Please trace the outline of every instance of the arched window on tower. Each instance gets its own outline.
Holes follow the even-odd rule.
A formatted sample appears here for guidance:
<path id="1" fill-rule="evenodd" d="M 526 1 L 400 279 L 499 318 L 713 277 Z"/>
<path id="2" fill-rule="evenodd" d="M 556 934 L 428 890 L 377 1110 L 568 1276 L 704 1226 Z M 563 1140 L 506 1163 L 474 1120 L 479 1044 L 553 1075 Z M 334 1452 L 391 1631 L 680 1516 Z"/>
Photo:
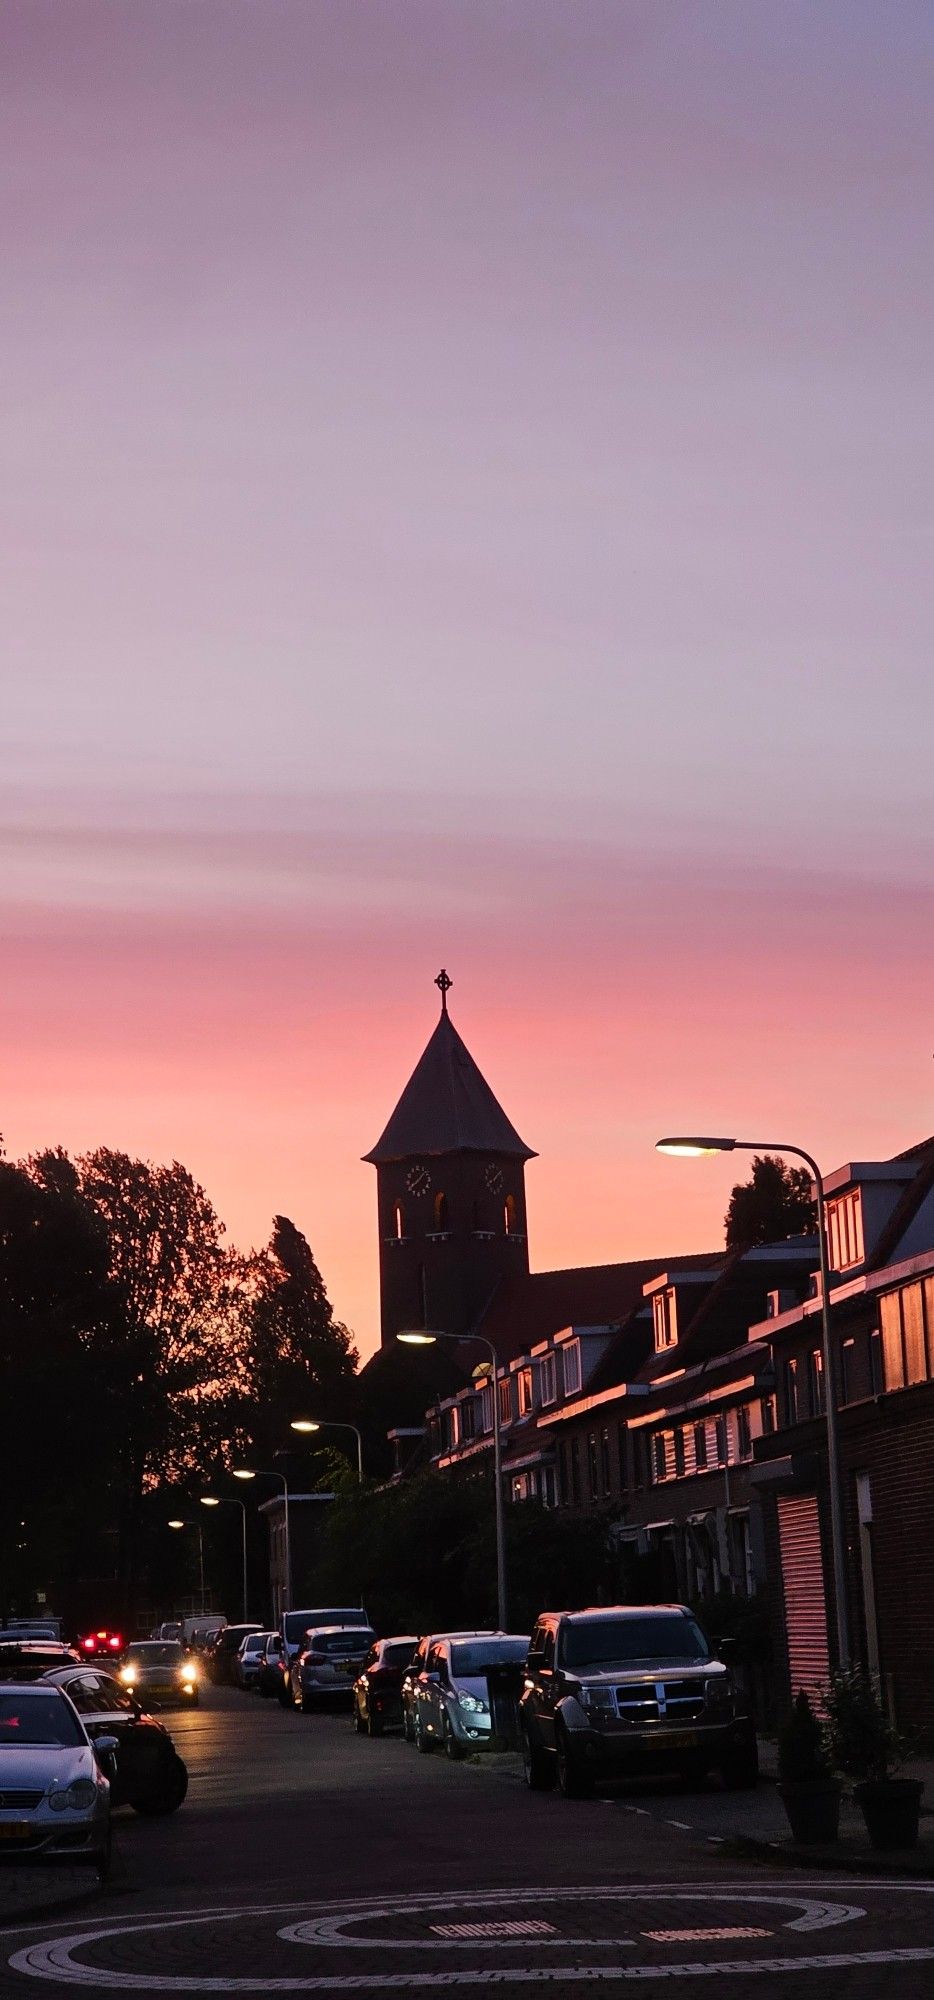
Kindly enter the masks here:
<path id="1" fill-rule="evenodd" d="M 404 1240 L 406 1233 L 404 1208 L 398 1200 L 394 1205 L 393 1216 L 393 1225 L 395 1238 L 398 1242 Z"/>
<path id="2" fill-rule="evenodd" d="M 447 1195 L 443 1192 L 438 1192 L 435 1197 L 434 1204 L 434 1228 L 436 1233 L 443 1233 L 448 1229 L 449 1221 L 449 1209 Z"/>
<path id="3" fill-rule="evenodd" d="M 504 1222 L 505 1232 L 507 1236 L 515 1234 L 516 1230 L 516 1204 L 514 1195 L 510 1193 L 506 1198 L 504 1206 Z"/>

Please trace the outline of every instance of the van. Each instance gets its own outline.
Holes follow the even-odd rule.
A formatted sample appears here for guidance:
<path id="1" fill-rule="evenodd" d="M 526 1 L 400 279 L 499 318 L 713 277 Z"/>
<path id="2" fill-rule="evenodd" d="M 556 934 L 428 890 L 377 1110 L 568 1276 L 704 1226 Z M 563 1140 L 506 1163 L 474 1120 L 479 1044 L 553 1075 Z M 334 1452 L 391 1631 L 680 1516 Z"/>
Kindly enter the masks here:
<path id="1" fill-rule="evenodd" d="M 316 1607 L 290 1610 L 282 1614 L 279 1625 L 281 1648 L 280 1664 L 282 1673 L 282 1682 L 278 1698 L 283 1706 L 290 1706 L 292 1698 L 290 1676 L 292 1664 L 304 1648 L 305 1633 L 311 1627 L 340 1626 L 358 1628 L 368 1627 L 369 1623 L 366 1611 L 360 1605 L 352 1607 Z"/>

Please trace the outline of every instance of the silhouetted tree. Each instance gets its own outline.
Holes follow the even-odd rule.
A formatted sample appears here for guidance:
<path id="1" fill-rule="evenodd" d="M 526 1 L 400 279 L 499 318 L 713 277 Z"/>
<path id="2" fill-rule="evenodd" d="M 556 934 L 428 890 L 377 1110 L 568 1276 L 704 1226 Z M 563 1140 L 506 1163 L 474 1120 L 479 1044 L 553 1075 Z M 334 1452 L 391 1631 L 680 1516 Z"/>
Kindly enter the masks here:
<path id="1" fill-rule="evenodd" d="M 271 1451 L 288 1443 L 288 1427 L 292 1417 L 340 1415 L 342 1386 L 353 1376 L 358 1358 L 346 1326 L 335 1320 L 325 1286 L 307 1239 L 286 1216 L 275 1216 L 269 1248 L 255 1260 L 243 1410 L 245 1426 L 254 1445 Z"/>
<path id="2" fill-rule="evenodd" d="M 758 1244 L 781 1241 L 790 1236 L 813 1233 L 816 1228 L 816 1209 L 810 1176 L 806 1169 L 790 1167 L 779 1157 L 754 1155 L 750 1179 L 733 1187 L 725 1221 L 726 1243 L 728 1248 L 745 1249 Z"/>

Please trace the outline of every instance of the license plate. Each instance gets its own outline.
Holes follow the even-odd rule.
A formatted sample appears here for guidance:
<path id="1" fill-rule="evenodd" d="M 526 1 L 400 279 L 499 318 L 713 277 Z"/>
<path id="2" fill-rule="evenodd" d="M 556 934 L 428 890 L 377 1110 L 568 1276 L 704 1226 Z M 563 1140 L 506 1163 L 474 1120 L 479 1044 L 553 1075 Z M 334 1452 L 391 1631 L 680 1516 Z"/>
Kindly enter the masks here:
<path id="1" fill-rule="evenodd" d="M 651 1741 L 686 1747 L 696 1747 L 699 1741 L 698 1731 L 692 1730 L 687 1730 L 668 1728 L 661 1728 L 654 1731 Z"/>
<path id="2" fill-rule="evenodd" d="M 0 1822 L 0 1840 L 21 1840 L 28 1839 L 33 1830 L 28 1822 Z"/>

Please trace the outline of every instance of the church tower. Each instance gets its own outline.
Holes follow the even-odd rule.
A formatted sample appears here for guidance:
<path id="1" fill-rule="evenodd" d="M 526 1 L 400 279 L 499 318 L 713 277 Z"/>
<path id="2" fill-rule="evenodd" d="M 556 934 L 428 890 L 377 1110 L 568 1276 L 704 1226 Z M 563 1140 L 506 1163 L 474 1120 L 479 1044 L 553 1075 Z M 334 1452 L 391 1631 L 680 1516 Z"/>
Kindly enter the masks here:
<path id="1" fill-rule="evenodd" d="M 380 1249 L 381 1339 L 385 1348 L 404 1327 L 428 1327 L 462 1335 L 476 1322 L 503 1276 L 529 1271 L 524 1168 L 535 1155 L 518 1136 L 453 1025 L 446 1004 L 452 982 L 443 968 L 436 981 L 441 993 L 440 1019 L 381 1137 L 364 1159 L 376 1166 Z"/>

